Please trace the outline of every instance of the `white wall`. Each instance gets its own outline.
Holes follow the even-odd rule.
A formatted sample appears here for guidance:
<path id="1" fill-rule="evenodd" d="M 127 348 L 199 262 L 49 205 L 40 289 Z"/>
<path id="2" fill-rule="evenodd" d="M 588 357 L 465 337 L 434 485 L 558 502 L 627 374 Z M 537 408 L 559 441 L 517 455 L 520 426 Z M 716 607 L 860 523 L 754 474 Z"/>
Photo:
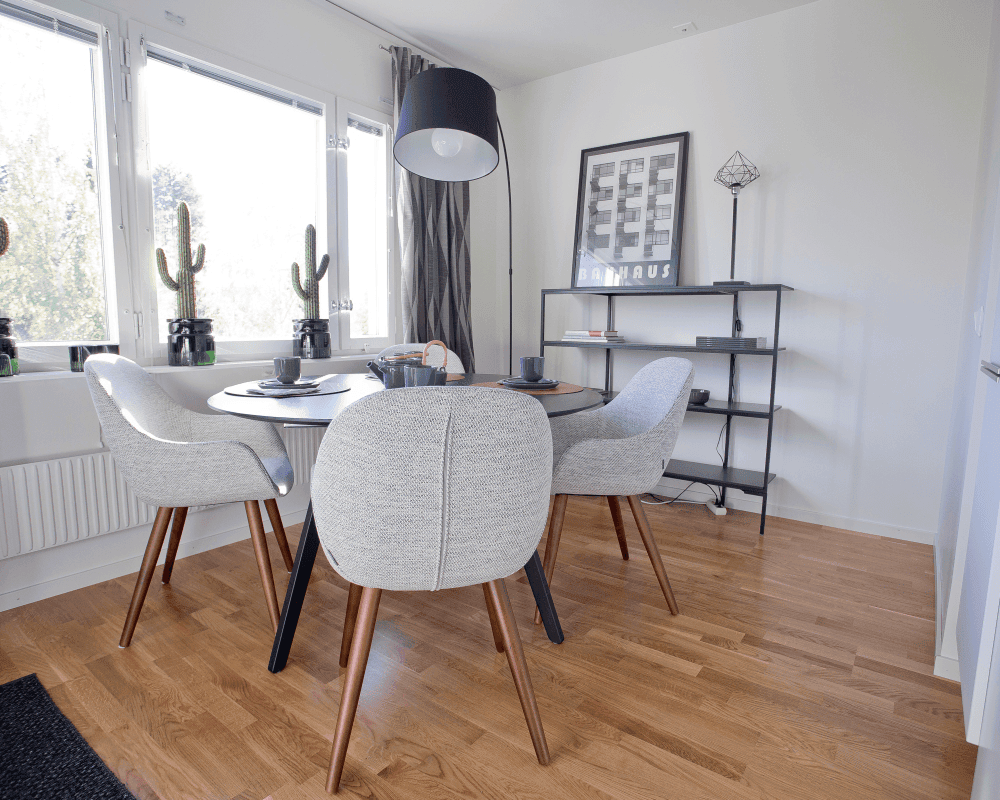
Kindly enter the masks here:
<path id="1" fill-rule="evenodd" d="M 937 528 L 965 290 L 992 4 L 987 0 L 957 3 L 903 0 L 821 0 L 815 3 L 515 87 L 499 96 L 511 158 L 514 197 L 515 356 L 537 353 L 539 289 L 569 286 L 581 148 L 687 130 L 692 132 L 681 283 L 697 285 L 728 277 L 731 201 L 727 190 L 712 182 L 715 172 L 738 148 L 759 166 L 763 177 L 741 194 L 736 277 L 758 282 L 783 282 L 796 288 L 782 309 L 782 343 L 789 347 L 779 367 L 777 399 L 781 406 L 774 432 L 772 514 L 930 543 Z M 620 300 L 617 327 L 631 340 L 685 342 L 699 333 L 729 334 L 728 302 L 714 298 Z M 506 268 L 505 185 L 495 177 L 497 235 L 473 242 L 477 261 L 495 252 L 497 330 L 506 334 Z M 721 421 L 711 416 L 690 414 L 674 455 L 682 459 L 711 461 Z M 546 352 L 549 374 L 597 385 L 603 380 L 603 358 L 555 348 Z M 550 339 L 566 328 L 603 325 L 603 302 L 559 297 L 552 301 Z M 765 424 L 741 419 L 737 424 L 735 465 L 761 468 Z M 695 356 L 696 384 L 722 396 L 726 386 L 726 362 L 717 356 Z M 743 360 L 743 400 L 766 399 L 768 374 L 763 363 Z M 744 313 L 748 335 L 766 335 L 769 312 L 762 298 L 748 298 Z M 619 353 L 615 383 L 620 387 L 650 356 Z M 746 497 L 742 507 L 759 507 L 759 499 Z"/>

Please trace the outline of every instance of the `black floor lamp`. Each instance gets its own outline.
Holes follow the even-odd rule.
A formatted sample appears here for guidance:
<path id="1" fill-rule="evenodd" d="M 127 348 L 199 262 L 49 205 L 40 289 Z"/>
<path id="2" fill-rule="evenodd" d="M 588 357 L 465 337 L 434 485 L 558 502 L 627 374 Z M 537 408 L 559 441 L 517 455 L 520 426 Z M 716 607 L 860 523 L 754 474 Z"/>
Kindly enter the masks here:
<path id="1" fill-rule="evenodd" d="M 498 130 L 507 169 L 509 254 L 509 372 L 513 371 L 512 334 L 513 324 L 512 295 L 512 200 L 506 147 L 496 110 L 496 95 L 489 83 L 473 73 L 455 68 L 435 68 L 419 73 L 410 79 L 403 98 L 393 152 L 396 161 L 405 169 L 419 176 L 440 181 L 472 181 L 493 173 L 499 162 Z"/>

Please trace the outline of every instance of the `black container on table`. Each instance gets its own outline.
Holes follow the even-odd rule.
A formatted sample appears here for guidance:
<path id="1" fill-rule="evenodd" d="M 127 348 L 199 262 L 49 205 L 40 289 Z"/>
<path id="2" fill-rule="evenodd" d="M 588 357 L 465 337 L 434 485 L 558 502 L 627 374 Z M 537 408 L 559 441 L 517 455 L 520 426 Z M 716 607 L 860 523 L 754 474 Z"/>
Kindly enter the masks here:
<path id="1" fill-rule="evenodd" d="M 329 332 L 329 319 L 302 319 L 293 321 L 294 326 L 293 343 L 293 355 L 305 359 L 322 359 L 331 357 L 331 338 Z"/>
<path id="2" fill-rule="evenodd" d="M 216 364 L 215 344 L 211 319 L 198 318 L 168 320 L 168 366 L 204 366 Z"/>
<path id="3" fill-rule="evenodd" d="M 77 345 L 68 347 L 71 367 L 71 371 L 76 372 L 84 372 L 84 363 L 90 355 L 101 353 L 106 353 L 119 354 L 119 345 Z"/>
<path id="4" fill-rule="evenodd" d="M 0 316 L 0 355 L 7 357 L 5 358 L 0 357 L 0 377 L 4 377 L 18 374 L 19 370 L 18 353 L 16 343 L 12 335 L 12 319 Z"/>

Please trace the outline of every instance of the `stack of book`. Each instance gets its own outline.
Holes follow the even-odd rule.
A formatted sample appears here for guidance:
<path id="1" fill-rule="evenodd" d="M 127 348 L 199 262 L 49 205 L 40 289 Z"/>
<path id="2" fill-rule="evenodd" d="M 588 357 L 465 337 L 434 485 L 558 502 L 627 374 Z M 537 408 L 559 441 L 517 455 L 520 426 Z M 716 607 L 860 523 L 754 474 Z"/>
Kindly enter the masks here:
<path id="1" fill-rule="evenodd" d="M 564 335 L 563 342 L 616 343 L 621 343 L 625 341 L 623 337 L 619 336 L 617 331 L 613 330 L 567 330 Z"/>

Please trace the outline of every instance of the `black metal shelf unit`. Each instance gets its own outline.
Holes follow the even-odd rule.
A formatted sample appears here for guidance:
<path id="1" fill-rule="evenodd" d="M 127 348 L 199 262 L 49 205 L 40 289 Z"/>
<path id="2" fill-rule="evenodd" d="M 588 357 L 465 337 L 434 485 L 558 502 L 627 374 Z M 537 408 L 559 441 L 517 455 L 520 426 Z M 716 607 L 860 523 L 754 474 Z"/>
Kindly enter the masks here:
<path id="1" fill-rule="evenodd" d="M 576 289 L 544 289 L 541 294 L 541 333 L 539 354 L 544 355 L 545 347 L 572 347 L 605 351 L 605 396 L 610 400 L 616 393 L 612 391 L 613 375 L 613 351 L 618 350 L 665 351 L 684 353 L 712 353 L 728 355 L 730 360 L 729 396 L 726 401 L 712 400 L 703 405 L 689 404 L 688 411 L 726 416 L 727 422 L 722 465 L 691 462 L 673 459 L 667 465 L 664 476 L 674 479 L 692 481 L 720 487 L 723 504 L 728 489 L 736 489 L 762 498 L 760 534 L 764 535 L 768 487 L 775 477 L 770 468 L 774 414 L 781 406 L 774 404 L 778 356 L 785 348 L 779 346 L 780 306 L 783 292 L 792 291 L 792 287 L 781 284 L 751 284 L 738 286 L 701 286 L 667 287 L 652 290 L 611 287 L 595 287 Z M 762 349 L 702 347 L 689 345 L 629 342 L 616 343 L 571 342 L 545 339 L 546 298 L 550 295 L 596 295 L 607 297 L 607 329 L 615 330 L 615 299 L 623 297 L 711 295 L 732 297 L 732 337 L 737 336 L 738 300 L 740 293 L 767 292 L 774 294 L 774 323 L 772 348 Z M 767 419 L 767 432 L 764 471 L 759 471 L 730 467 L 730 433 L 734 417 Z M 733 379 L 737 356 L 745 355 L 769 357 L 771 361 L 770 398 L 767 404 L 736 402 L 733 396 Z"/>

